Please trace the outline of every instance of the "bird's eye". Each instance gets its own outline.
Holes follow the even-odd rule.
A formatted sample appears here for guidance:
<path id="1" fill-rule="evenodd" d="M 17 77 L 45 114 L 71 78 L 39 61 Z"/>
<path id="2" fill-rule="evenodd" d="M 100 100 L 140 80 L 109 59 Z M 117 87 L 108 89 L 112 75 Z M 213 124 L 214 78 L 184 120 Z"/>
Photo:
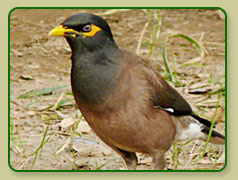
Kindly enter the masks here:
<path id="1" fill-rule="evenodd" d="M 91 25 L 89 24 L 87 25 L 85 25 L 82 29 L 83 32 L 90 32 L 91 30 Z"/>

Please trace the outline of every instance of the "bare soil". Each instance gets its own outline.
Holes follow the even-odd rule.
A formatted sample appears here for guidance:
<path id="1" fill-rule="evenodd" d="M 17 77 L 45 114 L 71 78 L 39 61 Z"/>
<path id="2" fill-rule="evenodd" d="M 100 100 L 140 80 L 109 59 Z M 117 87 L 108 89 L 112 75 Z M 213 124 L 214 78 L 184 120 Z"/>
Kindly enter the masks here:
<path id="1" fill-rule="evenodd" d="M 35 169 L 42 170 L 103 169 L 126 169 L 124 162 L 118 154 L 114 152 L 98 138 L 94 134 L 83 119 L 79 122 L 79 127 L 75 128 L 77 118 L 80 114 L 75 105 L 69 86 L 28 98 L 17 98 L 21 95 L 32 90 L 61 86 L 70 84 L 70 70 L 71 66 L 70 55 L 70 50 L 64 38 L 49 37 L 48 32 L 61 23 L 64 19 L 73 14 L 85 11 L 104 15 L 111 27 L 116 41 L 120 47 L 136 52 L 141 34 L 145 25 L 150 20 L 149 16 L 153 10 L 142 10 L 138 9 L 114 12 L 109 10 L 91 9 L 86 10 L 80 9 L 18 9 L 11 12 L 10 23 L 10 130 L 10 163 L 13 168 L 18 170 Z M 173 53 L 173 57 L 178 79 L 183 84 L 176 87 L 190 103 L 196 112 L 210 119 L 216 118 L 216 130 L 225 134 L 224 88 L 225 84 L 225 21 L 224 14 L 219 10 L 161 9 L 161 25 L 159 37 L 155 44 L 152 55 L 149 55 L 150 32 L 156 24 L 156 17 L 154 17 L 154 25 L 149 25 L 145 31 L 138 54 L 147 59 L 159 69 L 164 77 L 168 78 L 166 73 L 162 56 L 162 44 L 171 33 L 183 33 L 196 40 L 202 45 L 205 55 L 197 61 L 192 58 L 200 57 L 193 45 L 184 39 L 180 38 L 174 38 L 169 41 L 168 48 L 168 57 Z M 225 165 L 224 147 L 208 144 L 204 157 L 196 163 L 203 150 L 205 143 L 199 140 L 194 140 L 186 145 L 182 145 L 186 142 L 180 142 L 166 154 L 167 167 L 174 169 L 220 169 Z M 151 169 L 151 158 L 146 155 L 139 154 L 139 164 L 138 169 Z M 47 127 L 49 128 L 45 137 L 46 141 L 38 152 L 37 157 L 34 153 L 41 144 Z M 64 99 L 72 99 L 58 107 L 59 102 Z M 193 64 L 183 65 L 191 59 Z M 171 56 L 170 67 L 174 70 Z M 74 128 L 77 132 L 70 138 Z M 72 124 L 70 125 L 63 125 L 62 121 Z M 157 16 L 159 11 L 154 11 Z M 179 159 L 175 158 L 179 153 Z M 82 135 L 77 137 L 76 133 Z M 178 153 L 180 147 L 182 151 Z"/>

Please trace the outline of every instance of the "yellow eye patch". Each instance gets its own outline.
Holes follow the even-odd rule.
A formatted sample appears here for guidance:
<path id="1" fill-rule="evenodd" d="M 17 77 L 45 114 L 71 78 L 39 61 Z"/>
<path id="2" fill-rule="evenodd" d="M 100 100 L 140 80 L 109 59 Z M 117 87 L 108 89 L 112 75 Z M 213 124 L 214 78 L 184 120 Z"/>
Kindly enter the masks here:
<path id="1" fill-rule="evenodd" d="M 98 32 L 102 30 L 101 28 L 93 24 L 91 26 L 91 31 L 87 32 L 82 32 L 84 38 L 88 37 L 92 37 L 96 35 Z"/>
<path id="2" fill-rule="evenodd" d="M 101 28 L 93 24 L 91 26 L 91 30 L 88 32 L 79 32 L 73 29 L 71 29 L 65 26 L 61 25 L 55 28 L 51 31 L 50 30 L 49 35 L 56 36 L 71 36 L 75 37 L 78 33 L 79 34 L 83 35 L 84 38 L 88 37 L 92 37 L 96 35 L 98 32 L 102 30 Z M 70 34 L 71 33 L 73 34 Z"/>

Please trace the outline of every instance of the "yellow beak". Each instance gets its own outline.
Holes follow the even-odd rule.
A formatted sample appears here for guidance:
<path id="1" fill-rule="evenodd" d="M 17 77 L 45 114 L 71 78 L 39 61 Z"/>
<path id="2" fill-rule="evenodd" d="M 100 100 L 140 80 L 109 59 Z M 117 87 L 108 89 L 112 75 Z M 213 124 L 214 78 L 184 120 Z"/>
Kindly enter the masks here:
<path id="1" fill-rule="evenodd" d="M 79 32 L 72 29 L 65 28 L 63 25 L 61 25 L 55 28 L 49 32 L 49 35 L 54 36 L 68 36 L 72 35 L 70 36 L 75 36 L 75 34 L 79 34 Z"/>

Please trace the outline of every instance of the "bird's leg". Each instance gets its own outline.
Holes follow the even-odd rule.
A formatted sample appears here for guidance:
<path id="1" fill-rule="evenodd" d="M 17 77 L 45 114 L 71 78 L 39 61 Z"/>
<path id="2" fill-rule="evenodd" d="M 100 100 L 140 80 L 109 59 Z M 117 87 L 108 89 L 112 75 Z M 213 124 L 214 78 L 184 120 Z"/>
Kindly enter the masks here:
<path id="1" fill-rule="evenodd" d="M 138 160 L 136 154 L 133 152 L 125 151 L 121 149 L 115 148 L 117 149 L 113 149 L 119 154 L 120 154 L 125 161 L 127 166 L 128 170 L 136 170 L 137 164 L 138 164 Z"/>
<path id="2" fill-rule="evenodd" d="M 152 154 L 153 162 L 153 169 L 156 170 L 163 170 L 165 167 L 164 152 L 163 150 L 159 150 L 161 151 L 156 151 L 156 152 Z"/>

